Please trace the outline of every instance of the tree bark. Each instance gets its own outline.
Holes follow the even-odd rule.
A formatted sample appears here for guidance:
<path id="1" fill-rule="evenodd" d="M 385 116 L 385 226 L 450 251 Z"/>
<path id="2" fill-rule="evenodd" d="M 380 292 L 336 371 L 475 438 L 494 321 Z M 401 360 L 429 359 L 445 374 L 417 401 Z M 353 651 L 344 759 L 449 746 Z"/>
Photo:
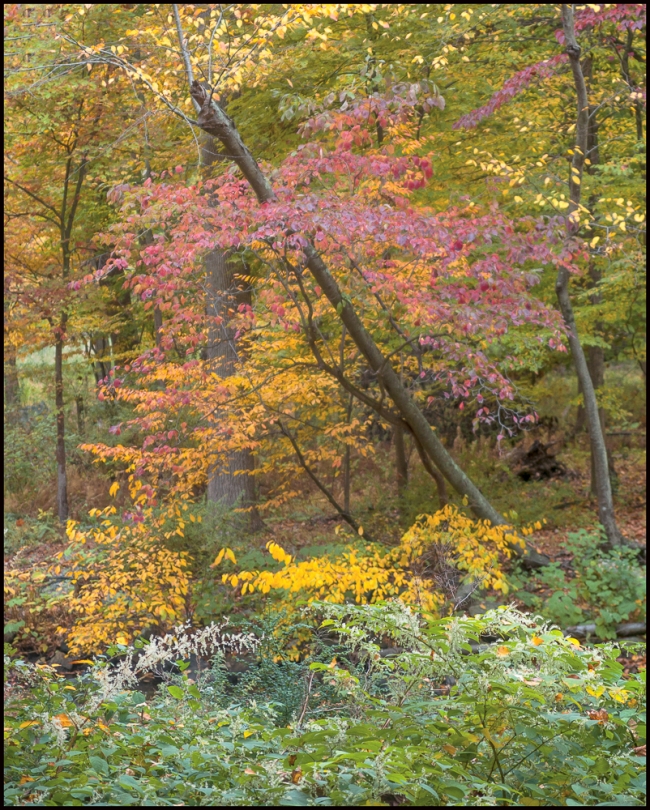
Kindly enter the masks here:
<path id="1" fill-rule="evenodd" d="M 453 460 L 401 381 L 388 359 L 384 357 L 374 340 L 361 321 L 349 299 L 344 298 L 334 278 L 312 244 L 307 243 L 303 249 L 307 267 L 344 324 L 358 349 L 381 381 L 403 419 L 430 459 L 458 492 L 467 497 L 470 507 L 479 518 L 488 520 L 494 525 L 507 525 L 508 523 L 489 502 L 476 486 Z M 200 109 L 197 121 L 201 128 L 221 141 L 230 157 L 239 167 L 261 203 L 275 199 L 274 192 L 250 152 L 243 143 L 234 123 L 217 104 L 213 103 L 209 94 L 201 84 L 195 81 L 191 86 L 191 95 Z M 530 567 L 548 564 L 548 557 L 530 549 L 525 552 L 525 561 Z"/>
<path id="2" fill-rule="evenodd" d="M 569 290 L 569 271 L 564 267 L 560 267 L 556 282 L 556 293 L 567 330 L 567 335 L 575 366 L 582 390 L 585 410 L 589 430 L 597 493 L 599 519 L 604 528 L 610 545 L 620 545 L 622 541 L 615 518 L 606 447 L 594 388 L 584 352 L 578 335 Z M 581 184 L 588 141 L 589 123 L 589 109 L 587 89 L 580 61 L 580 49 L 575 36 L 573 6 L 569 4 L 562 4 L 562 19 L 567 51 L 570 61 L 577 98 L 576 140 L 572 160 L 569 185 L 570 193 L 570 205 L 567 220 L 567 231 L 569 239 L 576 235 L 579 225 L 573 214 L 580 210 Z"/>

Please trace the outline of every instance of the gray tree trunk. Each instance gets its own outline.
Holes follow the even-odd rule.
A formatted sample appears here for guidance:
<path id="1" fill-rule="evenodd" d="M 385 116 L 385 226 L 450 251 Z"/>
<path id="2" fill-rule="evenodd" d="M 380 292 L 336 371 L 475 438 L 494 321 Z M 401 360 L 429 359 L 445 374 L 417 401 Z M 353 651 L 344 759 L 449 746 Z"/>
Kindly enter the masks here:
<path id="1" fill-rule="evenodd" d="M 236 283 L 233 263 L 221 250 L 214 250 L 205 257 L 205 264 L 208 276 L 208 294 L 207 311 L 210 322 L 208 337 L 207 357 L 215 373 L 224 379 L 234 373 L 238 359 L 233 330 L 227 326 L 237 305 L 250 297 L 249 293 L 238 288 Z M 216 466 L 209 471 L 207 497 L 209 502 L 220 503 L 227 507 L 236 506 L 252 508 L 249 514 L 250 528 L 258 529 L 264 526 L 254 506 L 257 501 L 255 479 L 252 473 L 255 467 L 254 457 L 248 449 L 228 452 L 224 466 Z"/>
<path id="2" fill-rule="evenodd" d="M 578 335 L 569 292 L 569 274 L 566 268 L 560 267 L 556 282 L 556 293 L 567 330 L 567 336 L 583 394 L 585 412 L 589 429 L 598 504 L 599 519 L 604 528 L 610 545 L 620 545 L 622 540 L 615 518 L 606 447 L 594 388 L 584 352 Z M 568 237 L 574 236 L 579 227 L 571 217 L 572 213 L 580 208 L 581 184 L 589 134 L 589 109 L 587 89 L 580 59 L 580 48 L 576 41 L 572 4 L 562 4 L 562 19 L 567 53 L 569 57 L 577 96 L 577 112 L 576 139 L 570 174 L 570 206 L 567 221 Z"/>
<path id="3" fill-rule="evenodd" d="M 243 302 L 242 291 L 236 289 L 234 268 L 222 251 L 214 250 L 206 257 L 205 262 L 208 279 L 208 291 L 207 314 L 215 319 L 209 329 L 209 345 L 207 351 L 208 360 L 212 361 L 216 373 L 222 377 L 232 376 L 238 358 L 234 342 L 234 333 L 228 328 L 229 314 L 235 303 Z M 255 459 L 249 449 L 230 452 L 225 465 L 211 469 L 208 474 L 207 501 L 229 506 L 237 505 L 249 508 L 249 527 L 253 530 L 262 529 L 264 525 L 255 506 L 257 500 L 255 479 L 252 473 L 255 467 Z M 179 45 L 183 59 L 190 88 L 195 85 L 192 66 L 187 42 L 183 32 L 177 3 L 172 6 Z M 215 134 L 205 131 L 208 136 L 201 145 L 200 164 L 206 170 L 222 157 L 216 147 Z M 199 112 L 201 107 L 192 94 L 195 109 Z"/>

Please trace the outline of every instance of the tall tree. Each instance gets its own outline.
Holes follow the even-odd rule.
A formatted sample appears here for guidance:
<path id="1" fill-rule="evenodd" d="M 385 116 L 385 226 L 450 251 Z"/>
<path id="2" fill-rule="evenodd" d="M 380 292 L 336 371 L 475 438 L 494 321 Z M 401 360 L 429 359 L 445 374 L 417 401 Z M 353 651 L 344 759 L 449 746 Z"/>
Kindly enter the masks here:
<path id="1" fill-rule="evenodd" d="M 611 545 L 620 545 L 622 539 L 616 523 L 604 433 L 592 379 L 582 345 L 579 338 L 569 292 L 569 270 L 561 265 L 558 272 L 556 287 L 560 308 L 566 324 L 568 338 L 583 396 L 590 436 L 599 518 Z M 567 215 L 567 230 L 569 240 L 579 231 L 579 219 L 573 215 L 580 210 L 583 169 L 588 152 L 590 109 L 586 83 L 580 59 L 581 51 L 576 39 L 573 7 L 569 4 L 562 4 L 562 22 L 566 46 L 575 85 L 577 109 L 576 138 L 572 156 L 569 186 L 571 204 Z"/>

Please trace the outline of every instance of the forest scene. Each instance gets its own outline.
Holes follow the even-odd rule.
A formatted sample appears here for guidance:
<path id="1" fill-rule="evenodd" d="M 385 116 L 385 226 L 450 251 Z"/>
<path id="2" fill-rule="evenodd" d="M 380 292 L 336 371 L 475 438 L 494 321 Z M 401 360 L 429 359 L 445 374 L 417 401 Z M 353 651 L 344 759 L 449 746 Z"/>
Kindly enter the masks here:
<path id="1" fill-rule="evenodd" d="M 646 6 L 642 4 L 5 4 L 4 299 L 4 806 L 644 806 L 645 796 L 646 338 L 645 314 Z"/>

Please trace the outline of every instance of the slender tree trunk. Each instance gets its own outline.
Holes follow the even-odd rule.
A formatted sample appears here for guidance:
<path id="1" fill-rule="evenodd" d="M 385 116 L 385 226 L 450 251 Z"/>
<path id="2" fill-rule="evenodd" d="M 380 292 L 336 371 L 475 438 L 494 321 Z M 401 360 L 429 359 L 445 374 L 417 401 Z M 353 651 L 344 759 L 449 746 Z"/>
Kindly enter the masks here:
<path id="1" fill-rule="evenodd" d="M 565 267 L 560 267 L 556 282 L 556 293 L 567 330 L 567 334 L 578 377 L 582 388 L 585 411 L 589 429 L 598 503 L 599 520 L 604 527 L 609 545 L 619 545 L 622 541 L 615 518 L 606 447 L 594 388 L 584 352 L 578 335 L 569 292 L 569 273 Z M 580 226 L 572 216 L 580 207 L 582 177 L 588 141 L 589 123 L 589 109 L 587 89 L 580 61 L 580 50 L 575 37 L 573 6 L 569 4 L 562 4 L 562 19 L 567 51 L 571 65 L 577 97 L 577 109 L 576 140 L 570 174 L 570 204 L 567 228 L 569 238 L 574 236 Z"/>
<path id="2" fill-rule="evenodd" d="M 599 129 L 598 112 L 598 106 L 590 104 L 589 109 L 586 156 L 590 162 L 584 169 L 591 175 L 595 173 L 600 162 L 599 142 L 598 133 Z M 595 391 L 603 387 L 605 371 L 605 355 L 603 346 L 589 346 L 587 352 L 587 363 L 590 375 Z M 602 303 L 602 294 L 599 286 L 602 276 L 594 260 L 590 263 L 589 272 L 593 292 L 590 298 L 591 305 L 597 306 Z M 611 452 L 607 441 L 606 426 L 606 413 L 604 408 L 600 407 L 599 412 L 601 428 L 605 442 L 609 469 L 610 480 L 612 487 L 616 479 Z M 591 55 L 587 55 L 582 64 L 586 87 L 589 94 L 593 79 L 593 60 Z M 597 484 L 596 465 L 594 456 L 592 451 L 590 457 L 591 481 L 591 492 L 597 496 Z M 594 332 L 598 334 L 603 332 L 603 325 L 597 321 L 594 325 Z M 596 195 L 589 202 L 590 210 L 595 202 Z M 582 408 L 583 421 L 586 421 L 584 408 Z"/>
<path id="3" fill-rule="evenodd" d="M 385 358 L 370 334 L 365 328 L 348 298 L 344 300 L 338 285 L 314 247 L 309 243 L 303 248 L 307 267 L 346 327 L 355 344 L 370 366 L 377 374 L 397 409 L 426 454 L 459 493 L 466 496 L 471 507 L 478 517 L 489 520 L 493 525 L 503 525 L 508 523 L 489 502 L 476 486 L 454 461 L 412 398 L 387 358 Z M 254 158 L 243 142 L 233 122 L 218 105 L 211 102 L 209 94 L 197 81 L 191 84 L 191 94 L 200 111 L 196 122 L 202 129 L 220 140 L 251 186 L 260 203 L 276 199 L 273 190 Z M 530 567 L 549 563 L 547 557 L 529 549 L 525 554 L 525 561 Z"/>
<path id="4" fill-rule="evenodd" d="M 64 403 L 63 376 L 63 337 L 67 320 L 65 313 L 61 319 L 59 330 L 55 345 L 55 395 L 56 417 L 56 450 L 57 472 L 57 508 L 58 518 L 61 523 L 65 524 L 69 514 L 67 488 L 67 480 L 65 438 Z"/>
<path id="5" fill-rule="evenodd" d="M 589 372 L 595 391 L 603 387 L 604 383 L 605 364 L 604 361 L 604 349 L 600 346 L 589 346 L 587 349 L 587 364 Z M 598 411 L 601 428 L 605 443 L 606 448 L 610 480 L 612 487 L 616 479 L 616 473 L 614 467 L 610 448 L 607 440 L 606 427 L 606 412 L 603 407 L 599 407 Z M 594 455 L 591 451 L 590 458 L 591 480 L 591 490 L 594 495 L 597 495 L 597 478 Z"/>
<path id="6" fill-rule="evenodd" d="M 79 395 L 75 397 L 76 409 L 77 422 L 78 432 L 80 436 L 83 436 L 85 432 L 85 410 L 83 397 Z"/>
<path id="7" fill-rule="evenodd" d="M 104 379 L 110 374 L 111 366 L 108 341 L 107 337 L 99 333 L 94 333 L 91 339 L 92 348 L 95 356 L 94 369 L 95 378 L 97 383 Z"/>
<path id="8" fill-rule="evenodd" d="M 154 323 L 154 337 L 156 346 L 160 347 L 161 343 L 162 333 L 162 328 L 163 324 L 162 313 L 159 307 L 155 306 L 153 311 Z"/>

